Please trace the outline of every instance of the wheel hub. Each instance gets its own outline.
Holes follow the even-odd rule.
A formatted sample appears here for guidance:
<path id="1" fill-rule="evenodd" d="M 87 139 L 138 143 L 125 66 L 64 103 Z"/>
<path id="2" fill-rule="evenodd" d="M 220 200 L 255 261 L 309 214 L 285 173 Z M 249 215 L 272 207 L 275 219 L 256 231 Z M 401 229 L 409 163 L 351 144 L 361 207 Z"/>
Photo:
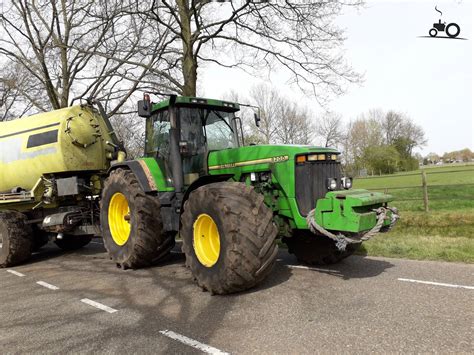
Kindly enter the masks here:
<path id="1" fill-rule="evenodd" d="M 220 238 L 217 225 L 211 216 L 207 214 L 200 214 L 195 221 L 193 225 L 193 245 L 196 256 L 201 264 L 207 267 L 212 267 L 218 260 L 220 252 Z"/>
<path id="2" fill-rule="evenodd" d="M 130 235 L 131 230 L 130 217 L 130 211 L 128 202 L 125 196 L 121 193 L 117 191 L 112 197 L 109 204 L 108 215 L 108 219 L 109 227 L 111 234 L 112 238 L 117 245 L 121 246 L 125 244 L 128 240 Z"/>

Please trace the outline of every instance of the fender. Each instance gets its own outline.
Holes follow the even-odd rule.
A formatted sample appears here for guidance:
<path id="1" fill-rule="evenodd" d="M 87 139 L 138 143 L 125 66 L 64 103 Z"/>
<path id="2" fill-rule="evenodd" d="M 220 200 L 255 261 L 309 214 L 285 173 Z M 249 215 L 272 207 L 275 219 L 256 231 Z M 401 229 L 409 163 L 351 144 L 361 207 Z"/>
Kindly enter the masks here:
<path id="1" fill-rule="evenodd" d="M 115 164 L 109 168 L 107 173 L 108 175 L 113 171 L 119 168 L 124 168 L 131 171 L 136 177 L 138 181 L 140 186 L 145 193 L 149 193 L 156 192 L 157 188 L 152 176 L 148 168 L 144 162 L 140 160 L 132 160 L 130 161 L 126 161 Z"/>
<path id="2" fill-rule="evenodd" d="M 189 197 L 190 193 L 194 190 L 202 186 L 207 185 L 211 183 L 220 182 L 226 181 L 230 179 L 235 175 L 233 174 L 224 174 L 222 175 L 205 175 L 200 177 L 196 180 L 187 188 L 182 200 L 181 207 L 181 211 L 183 210 L 184 204 Z"/>

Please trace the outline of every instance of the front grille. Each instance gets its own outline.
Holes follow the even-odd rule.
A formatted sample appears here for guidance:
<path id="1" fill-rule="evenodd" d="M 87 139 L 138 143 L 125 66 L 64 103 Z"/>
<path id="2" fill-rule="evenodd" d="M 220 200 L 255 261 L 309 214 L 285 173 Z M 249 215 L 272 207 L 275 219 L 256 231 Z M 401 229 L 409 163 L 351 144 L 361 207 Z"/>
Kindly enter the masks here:
<path id="1" fill-rule="evenodd" d="M 340 184 L 341 178 L 341 170 L 340 163 L 333 161 L 316 161 L 314 162 L 306 162 L 302 164 L 296 164 L 295 169 L 295 183 L 296 199 L 299 211 L 302 216 L 306 216 L 315 207 L 316 199 L 323 198 L 328 191 L 327 186 L 327 178 L 336 178 L 338 183 L 337 189 L 341 188 Z"/>

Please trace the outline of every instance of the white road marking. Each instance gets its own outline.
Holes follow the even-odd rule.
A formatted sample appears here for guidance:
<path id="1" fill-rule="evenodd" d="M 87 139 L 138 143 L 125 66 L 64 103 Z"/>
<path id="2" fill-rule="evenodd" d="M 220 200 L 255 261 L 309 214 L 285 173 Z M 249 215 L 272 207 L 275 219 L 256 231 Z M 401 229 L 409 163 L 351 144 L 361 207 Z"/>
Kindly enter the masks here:
<path id="1" fill-rule="evenodd" d="M 14 270 L 11 270 L 10 269 L 6 270 L 6 271 L 12 274 L 20 277 L 24 277 L 25 275 L 21 273 Z"/>
<path id="2" fill-rule="evenodd" d="M 339 272 L 338 270 L 334 270 L 321 268 L 310 267 L 298 265 L 286 265 L 288 268 L 301 269 L 317 271 L 329 272 L 333 272 L 337 273 Z"/>
<path id="3" fill-rule="evenodd" d="M 162 330 L 164 331 L 160 331 L 160 333 L 170 338 L 178 341 L 182 343 L 209 354 L 229 354 L 218 349 L 205 344 L 199 342 L 195 340 L 169 330 Z"/>
<path id="4" fill-rule="evenodd" d="M 38 281 L 36 282 L 37 284 L 49 289 L 53 290 L 57 290 L 60 288 L 56 286 L 43 281 Z"/>
<path id="5" fill-rule="evenodd" d="M 416 280 L 412 279 L 398 278 L 399 281 L 409 282 L 414 283 L 418 283 L 431 285 L 448 287 L 455 288 L 459 288 L 470 289 L 474 290 L 474 286 L 457 285 L 455 284 L 441 283 L 428 281 Z"/>
<path id="6" fill-rule="evenodd" d="M 81 299 L 81 303 L 82 302 L 89 305 L 99 309 L 105 311 L 109 313 L 114 313 L 119 311 L 110 307 L 94 301 L 87 298 L 83 298 L 85 299 Z"/>

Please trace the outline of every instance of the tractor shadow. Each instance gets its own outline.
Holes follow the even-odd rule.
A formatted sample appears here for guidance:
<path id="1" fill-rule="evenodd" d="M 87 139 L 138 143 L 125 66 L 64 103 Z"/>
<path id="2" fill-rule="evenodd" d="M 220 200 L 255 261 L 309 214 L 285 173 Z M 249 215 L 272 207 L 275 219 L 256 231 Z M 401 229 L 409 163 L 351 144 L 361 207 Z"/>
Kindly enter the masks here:
<path id="1" fill-rule="evenodd" d="M 383 273 L 387 270 L 395 266 L 395 265 L 388 261 L 384 260 L 374 259 L 361 255 L 353 255 L 334 265 L 316 266 L 298 263 L 295 257 L 290 256 L 282 262 L 289 268 L 304 268 L 308 271 L 311 271 L 317 273 L 322 273 L 337 277 L 343 280 L 362 279 L 375 277 Z"/>
<path id="2" fill-rule="evenodd" d="M 354 255 L 333 266 L 327 273 L 339 277 L 344 280 L 371 278 L 378 276 L 395 265 L 387 261 L 368 258 L 364 256 Z"/>
<path id="3" fill-rule="evenodd" d="M 94 239 L 91 243 L 84 247 L 80 249 L 73 251 L 66 251 L 61 249 L 52 242 L 49 242 L 39 250 L 32 253 L 31 257 L 24 264 L 33 264 L 41 262 L 48 260 L 52 260 L 65 256 L 72 256 L 78 254 L 82 256 L 86 256 L 94 258 L 107 258 L 105 248 L 101 242 L 97 242 L 98 239 Z"/>

